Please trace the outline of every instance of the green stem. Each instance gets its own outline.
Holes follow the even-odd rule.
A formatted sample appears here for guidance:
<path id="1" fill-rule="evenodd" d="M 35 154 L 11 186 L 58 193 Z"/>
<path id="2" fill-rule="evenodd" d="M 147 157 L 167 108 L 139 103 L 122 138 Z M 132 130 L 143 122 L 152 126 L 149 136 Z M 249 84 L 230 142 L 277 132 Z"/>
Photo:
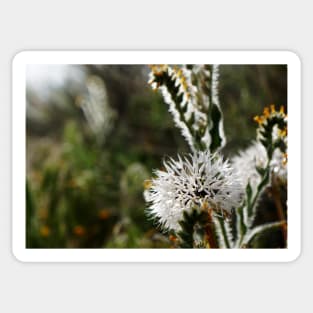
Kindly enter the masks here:
<path id="1" fill-rule="evenodd" d="M 239 241 L 239 245 L 240 245 L 242 241 L 247 230 L 247 227 L 244 222 L 243 209 L 243 207 L 240 207 L 237 211 L 238 214 L 237 215 L 238 220 L 237 222 L 239 226 L 239 237 L 240 235 Z"/>
<path id="2" fill-rule="evenodd" d="M 277 228 L 284 227 L 285 224 L 286 226 L 286 221 L 280 221 L 278 222 L 269 223 L 267 224 L 258 226 L 254 228 L 249 232 L 245 235 L 244 239 L 240 246 L 240 247 L 244 245 L 245 246 L 249 244 L 253 239 L 255 236 L 263 232 Z"/>
<path id="3" fill-rule="evenodd" d="M 244 206 L 237 209 L 237 218 L 239 218 L 238 225 L 239 225 L 238 230 L 239 234 L 237 234 L 238 239 L 237 240 L 237 246 L 241 246 L 248 229 L 249 228 L 251 228 L 253 222 L 254 214 L 256 210 L 255 206 L 256 208 L 257 201 L 261 193 L 268 182 L 269 181 L 270 167 L 270 162 L 271 160 L 269 159 L 264 173 L 258 186 L 255 194 L 253 197 L 252 201 L 248 201 L 248 198 L 245 202 Z M 246 210 L 247 214 L 247 225 L 245 224 L 244 217 L 244 210 Z"/>
<path id="4" fill-rule="evenodd" d="M 226 248 L 230 249 L 230 243 L 228 238 L 227 233 L 224 222 L 223 218 L 219 217 L 218 216 L 218 220 L 221 228 L 221 233 L 222 233 Z"/>
<path id="5" fill-rule="evenodd" d="M 257 191 L 253 198 L 253 199 L 248 207 L 248 215 L 250 218 L 253 214 L 254 208 L 259 197 L 264 188 L 269 181 L 270 167 L 270 162 L 271 160 L 269 159 L 266 167 L 265 174 L 264 174 L 260 183 L 257 188 Z"/>

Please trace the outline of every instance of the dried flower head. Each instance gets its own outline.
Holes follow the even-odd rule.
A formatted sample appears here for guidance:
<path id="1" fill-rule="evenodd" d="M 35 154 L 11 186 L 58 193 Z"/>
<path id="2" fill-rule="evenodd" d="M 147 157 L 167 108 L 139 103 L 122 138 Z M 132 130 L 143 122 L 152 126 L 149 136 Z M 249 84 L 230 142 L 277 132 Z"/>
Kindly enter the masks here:
<path id="1" fill-rule="evenodd" d="M 203 152 L 195 152 L 184 157 L 178 156 L 178 160 L 170 159 L 164 162 L 164 171 L 158 170 L 155 172 L 156 178 L 152 179 L 151 184 L 144 194 L 146 200 L 150 205 L 147 210 L 149 215 L 156 219 L 164 230 L 173 230 L 177 232 L 181 230 L 179 222 L 183 220 L 183 212 L 190 213 L 193 209 L 206 211 L 210 210 L 219 214 L 229 213 L 240 204 L 243 189 L 239 178 L 227 161 L 223 161 L 222 157 L 218 154 L 211 155 L 208 151 Z"/>

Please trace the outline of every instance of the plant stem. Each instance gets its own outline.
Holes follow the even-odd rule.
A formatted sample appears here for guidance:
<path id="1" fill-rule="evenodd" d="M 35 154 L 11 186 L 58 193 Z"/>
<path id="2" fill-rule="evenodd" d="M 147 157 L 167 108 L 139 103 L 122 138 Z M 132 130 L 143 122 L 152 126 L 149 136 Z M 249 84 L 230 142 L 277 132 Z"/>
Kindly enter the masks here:
<path id="1" fill-rule="evenodd" d="M 222 233 L 226 248 L 230 248 L 230 243 L 228 239 L 227 233 L 224 222 L 224 219 L 220 217 L 218 217 L 218 219 L 221 229 L 221 233 Z"/>
<path id="2" fill-rule="evenodd" d="M 246 233 L 245 237 L 243 241 L 240 245 L 240 247 L 248 245 L 251 240 L 257 235 L 265 231 L 270 230 L 275 228 L 284 227 L 285 224 L 286 226 L 286 221 L 278 221 L 280 222 L 276 222 L 265 224 L 258 226 L 254 227 L 253 229 Z"/>
<path id="3" fill-rule="evenodd" d="M 214 229 L 213 216 L 212 218 L 213 211 L 211 210 L 209 210 L 208 215 L 208 223 L 206 227 L 205 226 L 205 231 L 207 236 L 207 240 L 209 244 L 210 248 L 218 248 L 218 247 L 215 236 Z"/>

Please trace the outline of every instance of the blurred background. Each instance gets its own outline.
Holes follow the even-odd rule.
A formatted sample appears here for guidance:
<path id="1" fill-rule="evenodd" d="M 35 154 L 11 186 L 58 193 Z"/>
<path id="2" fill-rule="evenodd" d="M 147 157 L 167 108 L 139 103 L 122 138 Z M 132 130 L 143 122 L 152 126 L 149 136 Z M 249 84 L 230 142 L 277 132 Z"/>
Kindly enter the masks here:
<path id="1" fill-rule="evenodd" d="M 26 190 L 27 194 L 26 243 L 27 248 L 171 248 L 172 244 L 168 237 L 161 234 L 145 214 L 145 203 L 143 197 L 144 181 L 152 176 L 153 169 L 162 167 L 163 156 L 175 156 L 179 152 L 189 152 L 188 147 L 178 130 L 174 126 L 172 118 L 160 94 L 152 91 L 148 83 L 149 66 L 138 65 L 27 65 L 27 173 Z M 249 146 L 256 135 L 256 125 L 252 117 L 261 113 L 265 105 L 274 104 L 278 107 L 287 104 L 287 67 L 283 65 L 221 65 L 219 95 L 221 107 L 224 114 L 224 125 L 227 141 L 223 153 L 228 157 Z M 257 219 L 257 224 L 278 219 L 275 208 L 269 199 L 264 199 L 264 206 Z M 266 240 L 268 247 L 281 247 L 282 241 L 280 230 L 275 234 L 271 234 L 271 238 L 260 238 L 259 245 Z"/>

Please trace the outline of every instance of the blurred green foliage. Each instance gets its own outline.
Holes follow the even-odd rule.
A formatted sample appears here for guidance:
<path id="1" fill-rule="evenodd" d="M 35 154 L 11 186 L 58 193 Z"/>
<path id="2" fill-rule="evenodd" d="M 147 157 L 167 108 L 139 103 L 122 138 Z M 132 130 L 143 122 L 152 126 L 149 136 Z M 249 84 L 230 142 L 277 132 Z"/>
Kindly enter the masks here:
<path id="1" fill-rule="evenodd" d="M 268 65 L 231 65 L 227 66 L 220 66 L 219 97 L 224 116 L 224 123 L 225 133 L 227 140 L 227 145 L 224 150 L 225 155 L 231 155 L 238 152 L 238 148 L 250 146 L 251 140 L 255 140 L 256 124 L 253 120 L 253 117 L 262 113 L 264 107 L 271 104 L 276 104 L 277 107 L 283 105 L 287 111 L 287 65 L 276 65 L 272 66 Z"/>
<path id="2" fill-rule="evenodd" d="M 27 226 L 26 247 L 31 248 L 144 248 L 171 247 L 172 244 L 168 238 L 158 232 L 146 216 L 144 211 L 143 188 L 144 181 L 153 175 L 152 170 L 161 167 L 163 156 L 173 156 L 180 152 L 187 152 L 188 148 L 179 131 L 175 128 L 170 114 L 160 95 L 151 91 L 147 83 L 147 69 L 142 66 L 82 66 L 87 76 L 96 75 L 102 79 L 107 87 L 109 104 L 118 114 L 111 131 L 107 134 L 104 142 L 99 142 L 88 126 L 81 110 L 77 105 L 76 100 L 81 89 L 73 89 L 69 83 L 53 91 L 53 97 L 45 100 L 49 105 L 42 105 L 34 90 L 28 86 L 27 93 L 28 107 L 36 106 L 40 113 L 39 119 L 28 115 L 27 122 Z M 224 116 L 224 123 L 227 141 L 224 151 L 229 157 L 241 148 L 246 147 L 255 137 L 255 127 L 252 116 L 259 114 L 264 106 L 274 102 L 278 105 L 287 104 L 287 66 L 220 66 L 220 101 Z M 275 213 L 270 210 L 264 219 L 274 219 Z"/>

